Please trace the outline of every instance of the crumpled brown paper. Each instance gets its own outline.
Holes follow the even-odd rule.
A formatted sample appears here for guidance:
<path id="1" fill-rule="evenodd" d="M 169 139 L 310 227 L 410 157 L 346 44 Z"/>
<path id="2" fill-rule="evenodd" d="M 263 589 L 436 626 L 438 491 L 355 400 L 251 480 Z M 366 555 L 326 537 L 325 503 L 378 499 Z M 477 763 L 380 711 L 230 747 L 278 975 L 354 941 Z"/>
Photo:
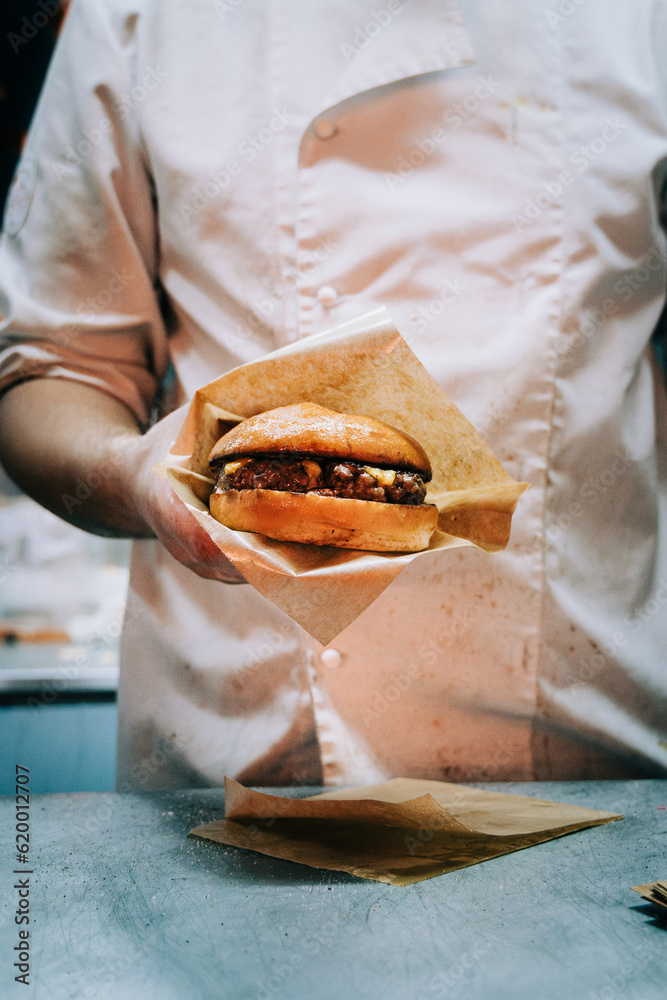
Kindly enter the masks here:
<path id="1" fill-rule="evenodd" d="M 226 777 L 226 819 L 194 828 L 189 835 L 316 867 L 342 871 L 361 877 L 403 886 L 547 841 L 571 832 L 623 818 L 614 814 L 522 796 L 481 790 L 437 781 L 397 778 L 378 785 L 333 791 L 305 799 L 292 799 L 253 791 Z"/>
<path id="2" fill-rule="evenodd" d="M 180 497 L 217 545 L 258 591 L 278 606 L 325 645 L 364 611 L 410 561 L 423 553 L 374 553 L 275 541 L 259 534 L 231 530 L 212 519 L 207 506 L 214 482 L 209 478 L 207 457 L 216 440 L 241 419 L 279 406 L 308 401 L 342 412 L 371 416 L 399 428 L 419 441 L 430 457 L 434 473 L 426 500 L 439 508 L 439 524 L 427 551 L 471 543 L 490 552 L 502 550 L 509 540 L 512 513 L 527 484 L 515 482 L 504 470 L 484 441 L 425 369 L 397 331 L 384 307 L 356 320 L 298 342 L 231 371 L 196 392 L 181 433 L 166 460 L 166 471 Z"/>
<path id="3" fill-rule="evenodd" d="M 632 890 L 640 894 L 645 900 L 665 909 L 667 909 L 667 879 L 659 880 L 653 883 L 636 885 L 631 887 Z"/>

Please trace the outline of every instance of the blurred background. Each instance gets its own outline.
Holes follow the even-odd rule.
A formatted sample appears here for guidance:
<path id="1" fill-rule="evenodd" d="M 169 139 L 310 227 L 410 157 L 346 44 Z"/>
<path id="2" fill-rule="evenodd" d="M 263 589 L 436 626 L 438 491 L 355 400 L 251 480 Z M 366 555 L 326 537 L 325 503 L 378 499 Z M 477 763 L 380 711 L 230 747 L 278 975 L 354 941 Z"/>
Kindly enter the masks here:
<path id="1" fill-rule="evenodd" d="M 120 633 L 128 579 L 129 542 L 92 536 L 69 525 L 24 496 L 0 469 L 0 794 L 13 794 L 14 764 L 30 767 L 32 792 L 112 790 L 115 779 L 116 705 Z M 0 201 L 3 206 L 59 32 L 67 13 L 68 3 L 55 0 L 2 0 L 0 15 Z"/>

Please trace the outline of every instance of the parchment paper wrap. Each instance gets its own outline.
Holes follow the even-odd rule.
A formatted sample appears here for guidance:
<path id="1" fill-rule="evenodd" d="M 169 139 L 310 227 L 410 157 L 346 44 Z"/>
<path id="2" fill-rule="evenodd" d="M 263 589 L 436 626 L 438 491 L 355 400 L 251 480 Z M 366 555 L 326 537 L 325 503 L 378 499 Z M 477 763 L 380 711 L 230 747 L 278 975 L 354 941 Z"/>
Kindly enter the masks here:
<path id="1" fill-rule="evenodd" d="M 342 871 L 368 879 L 404 886 L 593 826 L 623 818 L 615 814 L 528 797 L 480 790 L 437 781 L 399 778 L 378 785 L 331 791 L 315 797 L 297 800 L 253 791 L 226 777 L 226 819 L 194 828 L 189 835 L 312 866 Z"/>
<path id="2" fill-rule="evenodd" d="M 427 551 L 471 543 L 490 552 L 502 550 L 509 540 L 512 513 L 526 485 L 510 478 L 483 440 L 425 369 L 397 331 L 384 307 L 356 320 L 298 342 L 231 371 L 196 392 L 184 425 L 167 459 L 166 469 L 180 497 L 217 545 L 258 591 L 277 605 L 324 645 L 360 615 L 410 561 L 423 553 L 374 553 L 274 541 L 256 533 L 233 531 L 214 520 L 208 512 L 208 500 L 214 484 L 208 476 L 207 456 L 217 439 L 241 419 L 279 406 L 308 401 L 342 412 L 371 416 L 412 435 L 426 450 L 434 470 L 426 500 L 439 508 L 438 527 Z"/>
<path id="3" fill-rule="evenodd" d="M 666 910 L 667 910 L 667 878 L 651 883 L 632 886 L 632 890 L 640 894 L 646 900 Z"/>

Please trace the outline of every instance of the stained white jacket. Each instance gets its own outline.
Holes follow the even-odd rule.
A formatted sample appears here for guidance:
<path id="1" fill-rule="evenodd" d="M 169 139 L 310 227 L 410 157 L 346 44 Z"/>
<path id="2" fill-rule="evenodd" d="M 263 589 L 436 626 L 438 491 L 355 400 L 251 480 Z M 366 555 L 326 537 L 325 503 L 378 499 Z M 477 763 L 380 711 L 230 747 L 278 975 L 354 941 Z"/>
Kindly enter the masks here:
<path id="1" fill-rule="evenodd" d="M 528 0 L 374 0 L 75 0 L 7 209 L 0 263 L 4 316 L 3 385 L 29 375 L 82 379 L 116 396 L 147 422 L 159 383 L 168 384 L 175 405 L 218 374 L 281 345 L 385 305 L 411 347 L 488 442 L 513 477 L 533 484 L 519 504 L 507 552 L 492 557 L 470 546 L 415 561 L 326 651 L 254 591 L 198 579 L 150 540 L 135 544 L 120 696 L 120 784 L 145 788 L 220 783 L 225 773 L 258 783 L 370 781 L 398 774 L 450 779 L 602 777 L 665 773 L 667 766 L 667 681 L 666 400 L 648 341 L 665 299 L 665 241 L 658 223 L 667 149 L 667 4 L 654 0 L 560 4 Z"/>

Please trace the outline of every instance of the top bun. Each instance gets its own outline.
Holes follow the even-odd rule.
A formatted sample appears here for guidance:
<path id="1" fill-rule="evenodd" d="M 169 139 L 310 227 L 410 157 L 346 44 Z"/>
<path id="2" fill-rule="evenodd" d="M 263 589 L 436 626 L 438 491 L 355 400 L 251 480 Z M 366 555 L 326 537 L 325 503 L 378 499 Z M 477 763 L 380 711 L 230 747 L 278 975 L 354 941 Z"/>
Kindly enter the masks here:
<path id="1" fill-rule="evenodd" d="M 414 439 L 393 427 L 366 416 L 343 414 L 309 402 L 304 402 L 270 410 L 242 421 L 220 439 L 209 454 L 209 463 L 217 463 L 233 456 L 250 456 L 293 452 L 301 454 L 354 460 L 395 469 L 407 469 L 420 473 L 427 482 L 432 474 L 429 460 L 423 449 Z"/>

